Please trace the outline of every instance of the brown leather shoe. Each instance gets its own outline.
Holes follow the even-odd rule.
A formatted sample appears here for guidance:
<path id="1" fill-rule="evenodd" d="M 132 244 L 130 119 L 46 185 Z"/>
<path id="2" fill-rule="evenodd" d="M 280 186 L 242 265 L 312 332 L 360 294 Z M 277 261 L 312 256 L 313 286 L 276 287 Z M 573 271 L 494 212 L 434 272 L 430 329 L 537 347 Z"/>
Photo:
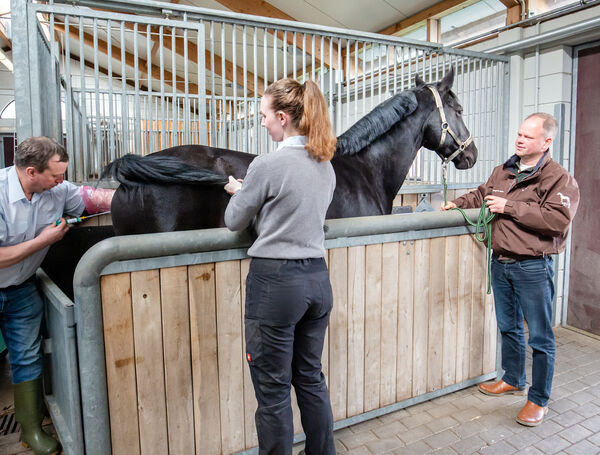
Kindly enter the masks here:
<path id="1" fill-rule="evenodd" d="M 525 395 L 525 389 L 519 389 L 506 383 L 502 379 L 497 382 L 493 383 L 488 383 L 478 384 L 479 391 L 487 395 L 493 396 L 510 395 Z"/>
<path id="2" fill-rule="evenodd" d="M 539 406 L 528 400 L 525 406 L 521 410 L 518 415 L 516 419 L 517 422 L 523 425 L 532 427 L 541 424 L 544 418 L 548 411 L 548 408 Z"/>

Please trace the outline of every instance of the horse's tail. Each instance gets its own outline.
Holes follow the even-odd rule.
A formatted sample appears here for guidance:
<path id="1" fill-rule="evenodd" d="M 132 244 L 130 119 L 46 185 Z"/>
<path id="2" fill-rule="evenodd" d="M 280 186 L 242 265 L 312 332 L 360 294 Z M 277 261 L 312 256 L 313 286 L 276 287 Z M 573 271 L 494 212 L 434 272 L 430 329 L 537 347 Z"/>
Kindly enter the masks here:
<path id="1" fill-rule="evenodd" d="M 175 157 L 156 155 L 150 155 L 143 157 L 138 155 L 128 154 L 108 164 L 99 179 L 112 178 L 126 186 L 134 186 L 142 184 L 194 184 L 225 185 L 228 181 L 228 177 L 206 169 L 195 167 Z"/>

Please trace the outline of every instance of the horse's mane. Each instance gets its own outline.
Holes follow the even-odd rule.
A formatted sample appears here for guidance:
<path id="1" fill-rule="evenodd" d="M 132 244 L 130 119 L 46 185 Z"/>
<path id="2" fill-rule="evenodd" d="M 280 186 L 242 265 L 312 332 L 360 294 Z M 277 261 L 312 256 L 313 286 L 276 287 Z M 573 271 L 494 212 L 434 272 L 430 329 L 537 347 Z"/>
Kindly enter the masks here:
<path id="1" fill-rule="evenodd" d="M 418 105 L 417 99 L 413 91 L 403 91 L 375 107 L 371 112 L 359 120 L 350 128 L 338 137 L 335 155 L 354 155 L 370 144 L 376 139 L 391 129 L 393 125 L 415 111 Z"/>
<path id="2" fill-rule="evenodd" d="M 126 186 L 136 186 L 142 184 L 190 184 L 199 185 L 203 184 L 224 185 L 228 182 L 228 177 L 209 170 L 195 167 L 177 158 L 171 156 L 149 155 L 145 157 L 129 154 L 110 163 L 103 171 L 100 179 L 111 177 Z"/>

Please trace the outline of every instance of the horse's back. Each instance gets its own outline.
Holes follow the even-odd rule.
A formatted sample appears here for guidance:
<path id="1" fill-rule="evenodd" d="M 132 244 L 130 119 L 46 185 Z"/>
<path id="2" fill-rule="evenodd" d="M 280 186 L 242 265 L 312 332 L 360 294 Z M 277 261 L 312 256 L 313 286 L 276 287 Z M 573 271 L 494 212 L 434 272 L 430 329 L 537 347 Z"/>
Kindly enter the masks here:
<path id="1" fill-rule="evenodd" d="M 224 212 L 230 197 L 224 190 L 222 185 L 206 184 L 193 185 L 189 184 L 141 184 L 133 186 L 120 185 L 114 196 L 111 207 L 113 224 L 117 235 L 137 234 L 211 228 L 224 226 Z M 249 164 L 257 156 L 246 153 L 198 145 L 187 145 L 174 147 L 157 152 L 151 155 L 174 157 L 197 168 L 206 169 L 224 175 L 232 175 L 236 178 L 244 178 Z"/>

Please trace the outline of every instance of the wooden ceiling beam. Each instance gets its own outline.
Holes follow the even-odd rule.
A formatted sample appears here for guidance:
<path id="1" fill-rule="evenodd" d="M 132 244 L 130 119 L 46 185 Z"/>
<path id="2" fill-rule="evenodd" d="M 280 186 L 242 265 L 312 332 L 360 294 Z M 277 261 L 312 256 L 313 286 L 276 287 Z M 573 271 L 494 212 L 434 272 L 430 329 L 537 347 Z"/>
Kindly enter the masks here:
<path id="1" fill-rule="evenodd" d="M 477 2 L 479 0 L 444 0 L 403 20 L 387 27 L 377 33 L 390 35 L 394 35 L 401 32 L 408 32 L 420 27 L 422 25 L 424 25 L 427 19 L 438 19 L 468 6 Z"/>

